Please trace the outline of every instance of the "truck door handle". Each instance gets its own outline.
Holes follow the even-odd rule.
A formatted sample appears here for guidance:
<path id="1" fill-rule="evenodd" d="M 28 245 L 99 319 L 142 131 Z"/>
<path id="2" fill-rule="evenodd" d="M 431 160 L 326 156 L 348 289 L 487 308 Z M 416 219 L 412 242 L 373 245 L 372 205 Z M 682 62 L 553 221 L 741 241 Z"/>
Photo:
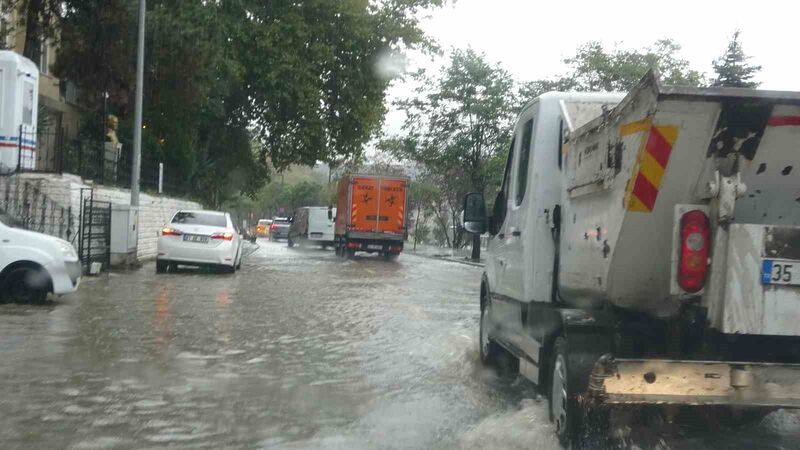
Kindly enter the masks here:
<path id="1" fill-rule="evenodd" d="M 512 236 L 518 237 L 521 236 L 521 231 L 516 230 L 512 232 Z"/>

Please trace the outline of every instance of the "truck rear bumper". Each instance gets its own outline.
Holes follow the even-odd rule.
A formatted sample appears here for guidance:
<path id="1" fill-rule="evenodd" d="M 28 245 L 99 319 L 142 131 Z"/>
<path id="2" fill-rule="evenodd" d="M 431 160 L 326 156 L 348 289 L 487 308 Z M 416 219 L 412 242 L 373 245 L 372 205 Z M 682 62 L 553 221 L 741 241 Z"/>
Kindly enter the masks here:
<path id="1" fill-rule="evenodd" d="M 600 398 L 607 404 L 661 404 L 684 405 L 730 405 L 762 407 L 800 408 L 800 364 L 786 364 L 739 362 L 613 359 L 604 356 L 595 365 L 590 383 L 590 394 Z"/>

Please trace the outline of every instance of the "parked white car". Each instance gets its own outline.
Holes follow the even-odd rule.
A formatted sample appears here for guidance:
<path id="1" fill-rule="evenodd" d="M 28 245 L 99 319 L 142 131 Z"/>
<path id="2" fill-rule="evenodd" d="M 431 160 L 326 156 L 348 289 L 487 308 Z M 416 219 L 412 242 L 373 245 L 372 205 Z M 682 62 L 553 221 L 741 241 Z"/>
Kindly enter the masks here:
<path id="1" fill-rule="evenodd" d="M 49 293 L 60 295 L 75 292 L 79 286 L 81 275 L 81 265 L 77 254 L 72 244 L 62 239 L 40 233 L 11 227 L 9 221 L 0 217 L 0 299 L 22 303 L 43 303 Z"/>
<path id="2" fill-rule="evenodd" d="M 233 272 L 240 267 L 242 255 L 242 237 L 234 225 L 228 213 L 215 211 L 197 211 L 183 210 L 177 212 L 169 223 L 160 230 L 157 248 L 156 273 L 163 273 L 168 270 L 174 270 L 178 264 L 196 266 L 209 266 L 221 269 L 227 272 Z"/>

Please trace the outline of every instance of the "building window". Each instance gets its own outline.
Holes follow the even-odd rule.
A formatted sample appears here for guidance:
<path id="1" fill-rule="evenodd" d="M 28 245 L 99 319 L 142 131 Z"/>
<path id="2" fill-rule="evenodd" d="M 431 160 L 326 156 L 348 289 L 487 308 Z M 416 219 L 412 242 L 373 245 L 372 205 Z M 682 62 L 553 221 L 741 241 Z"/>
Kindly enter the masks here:
<path id="1" fill-rule="evenodd" d="M 43 39 L 42 41 L 40 55 L 40 63 L 39 65 L 40 73 L 45 75 L 49 75 L 49 49 L 47 40 Z"/>

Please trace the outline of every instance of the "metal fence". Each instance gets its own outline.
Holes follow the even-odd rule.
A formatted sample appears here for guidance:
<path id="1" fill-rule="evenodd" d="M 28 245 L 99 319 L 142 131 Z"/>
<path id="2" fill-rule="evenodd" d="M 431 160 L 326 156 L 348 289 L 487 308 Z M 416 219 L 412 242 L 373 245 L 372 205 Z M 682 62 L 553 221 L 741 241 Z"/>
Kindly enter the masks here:
<path id="1" fill-rule="evenodd" d="M 17 138 L 18 146 L 17 172 L 68 173 L 77 175 L 101 185 L 130 188 L 132 163 L 132 153 L 129 148 L 87 138 L 65 139 L 66 129 L 53 127 L 35 134 L 21 129 Z M 181 196 L 190 195 L 192 191 L 190 180 L 183 176 L 180 168 L 165 166 L 156 158 L 144 155 L 141 162 L 140 184 L 141 190 Z M 35 144 L 36 152 L 32 151 L 31 144 Z"/>
<path id="2" fill-rule="evenodd" d="M 0 176 L 0 212 L 4 213 L 7 220 L 13 221 L 15 226 L 56 236 L 74 243 L 76 235 L 75 225 L 71 207 L 65 207 L 47 196 L 36 181 L 22 179 L 18 176 Z"/>

